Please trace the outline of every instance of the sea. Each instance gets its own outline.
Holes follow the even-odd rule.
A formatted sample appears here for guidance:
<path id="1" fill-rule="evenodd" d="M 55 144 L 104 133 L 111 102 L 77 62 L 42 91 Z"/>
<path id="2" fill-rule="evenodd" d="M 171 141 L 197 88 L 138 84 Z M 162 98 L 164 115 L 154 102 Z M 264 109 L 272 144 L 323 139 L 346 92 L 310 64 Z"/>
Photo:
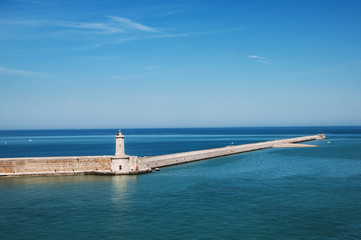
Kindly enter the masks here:
<path id="1" fill-rule="evenodd" d="M 280 127 L 202 128 L 124 129 L 126 154 L 142 157 L 274 140 L 324 133 L 328 139 L 309 142 L 320 146 L 316 148 L 273 148 L 162 168 L 149 174 L 125 176 L 64 176 L 0 178 L 0 239 L 151 239 L 163 240 L 176 239 L 188 240 L 199 239 L 333 239 L 361 239 L 361 126 L 351 127 Z M 14 130 L 0 131 L 0 158 L 17 157 L 113 155 L 115 151 L 115 136 L 119 129 L 76 129 L 72 130 Z"/>

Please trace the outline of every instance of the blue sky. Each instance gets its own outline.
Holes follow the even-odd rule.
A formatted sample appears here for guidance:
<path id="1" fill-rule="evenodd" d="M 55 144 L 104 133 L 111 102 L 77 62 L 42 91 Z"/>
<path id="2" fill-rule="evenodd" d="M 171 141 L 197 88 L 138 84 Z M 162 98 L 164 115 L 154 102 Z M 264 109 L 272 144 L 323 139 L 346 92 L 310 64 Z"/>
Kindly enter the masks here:
<path id="1" fill-rule="evenodd" d="M 108 1 L 0 0 L 0 129 L 87 128 L 208 127 L 344 125 L 361 125 L 361 1 L 342 0 L 312 1 L 161 1 Z"/>

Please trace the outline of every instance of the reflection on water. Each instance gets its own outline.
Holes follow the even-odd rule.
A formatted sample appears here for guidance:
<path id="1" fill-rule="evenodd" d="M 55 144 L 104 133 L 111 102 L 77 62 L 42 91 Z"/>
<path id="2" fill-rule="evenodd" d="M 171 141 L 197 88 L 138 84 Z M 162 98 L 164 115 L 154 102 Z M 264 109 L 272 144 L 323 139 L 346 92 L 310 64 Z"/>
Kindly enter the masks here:
<path id="1" fill-rule="evenodd" d="M 107 182 L 109 178 L 108 176 L 103 176 L 81 175 L 65 175 L 63 176 L 38 176 L 12 177 L 8 177 L 0 178 L 0 187 L 5 187 L 11 185 L 25 186 L 28 185 L 65 185 L 84 184 L 88 184 L 92 182 Z"/>
<path id="2" fill-rule="evenodd" d="M 123 201 L 125 199 L 128 197 L 127 189 L 132 187 L 136 183 L 137 177 L 138 176 L 119 175 L 118 176 L 114 176 L 110 177 L 112 184 L 112 200 L 114 203 Z"/>

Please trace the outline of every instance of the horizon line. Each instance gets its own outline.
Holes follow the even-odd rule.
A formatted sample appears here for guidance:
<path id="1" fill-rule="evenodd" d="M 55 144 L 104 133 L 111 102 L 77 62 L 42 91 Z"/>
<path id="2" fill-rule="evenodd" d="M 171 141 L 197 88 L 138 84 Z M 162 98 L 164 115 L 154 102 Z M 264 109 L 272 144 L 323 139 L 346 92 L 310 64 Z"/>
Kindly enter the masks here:
<path id="1" fill-rule="evenodd" d="M 132 127 L 118 128 L 114 127 L 110 128 L 34 128 L 12 129 L 0 129 L 0 131 L 26 131 L 55 130 L 100 130 L 131 129 L 206 129 L 229 128 L 227 129 L 236 128 L 299 128 L 314 127 L 312 128 L 321 127 L 360 127 L 361 129 L 361 125 L 306 125 L 274 126 L 268 126 L 264 125 L 266 126 L 237 126 L 219 127 L 215 126 L 211 127 Z"/>

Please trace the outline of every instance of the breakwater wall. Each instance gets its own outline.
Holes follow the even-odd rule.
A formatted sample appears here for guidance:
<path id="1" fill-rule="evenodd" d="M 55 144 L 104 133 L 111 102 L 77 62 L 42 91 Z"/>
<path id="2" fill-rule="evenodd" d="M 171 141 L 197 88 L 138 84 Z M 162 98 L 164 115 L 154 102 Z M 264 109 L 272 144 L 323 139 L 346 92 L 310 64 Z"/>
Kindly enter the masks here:
<path id="1" fill-rule="evenodd" d="M 325 137 L 323 134 L 287 139 L 256 143 L 234 146 L 230 146 L 219 148 L 179 153 L 150 157 L 139 158 L 136 156 L 129 156 L 125 154 L 124 147 L 124 137 L 120 131 L 116 137 L 116 148 L 115 155 L 105 156 L 52 157 L 5 158 L 0 158 L 0 177 L 5 176 L 9 177 L 13 176 L 36 175 L 62 175 L 85 174 L 110 175 L 125 174 L 138 174 L 150 172 L 153 168 L 169 166 L 218 157 L 263 149 L 280 146 L 286 144 L 290 145 L 302 142 L 324 139 Z"/>
<path id="2" fill-rule="evenodd" d="M 150 157 L 138 158 L 138 164 L 143 168 L 155 168 L 168 166 L 186 163 L 224 156 L 236 154 L 246 152 L 258 150 L 280 146 L 284 144 L 294 144 L 302 142 L 324 139 L 327 138 L 322 134 L 317 135 L 309 136 L 287 139 L 270 141 L 258 143 L 247 144 L 234 146 L 230 146 L 219 148 L 204 150 L 194 151 L 172 154 Z"/>
<path id="3" fill-rule="evenodd" d="M 137 174 L 147 172 L 147 169 L 140 169 L 137 166 L 137 157 L 125 155 L 119 156 L 88 156 L 66 157 L 39 157 L 17 158 L 0 158 L 0 176 L 7 176 L 40 175 L 82 175 L 86 174 L 105 175 L 130 174 Z"/>
<path id="4" fill-rule="evenodd" d="M 14 176 L 19 175 L 54 175 L 77 174 L 83 174 L 88 171 L 111 171 L 111 156 L 81 156 L 79 157 L 44 157 L 22 158 L 4 158 L 0 159 L 0 175 Z"/>

